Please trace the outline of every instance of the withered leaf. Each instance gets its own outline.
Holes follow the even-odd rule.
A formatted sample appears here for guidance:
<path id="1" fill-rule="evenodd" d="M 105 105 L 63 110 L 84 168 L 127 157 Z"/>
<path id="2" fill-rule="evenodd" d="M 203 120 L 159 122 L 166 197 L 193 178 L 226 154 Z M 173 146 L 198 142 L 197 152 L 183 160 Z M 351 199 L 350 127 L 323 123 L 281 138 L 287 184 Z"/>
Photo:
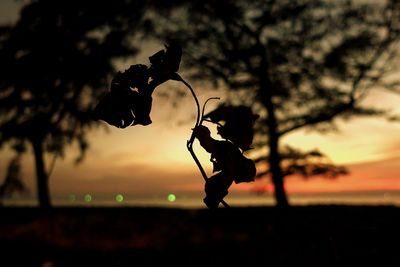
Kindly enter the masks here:
<path id="1" fill-rule="evenodd" d="M 235 145 L 228 141 L 215 141 L 214 147 L 214 151 L 211 155 L 211 160 L 214 165 L 214 169 L 223 171 L 228 177 L 232 177 L 232 179 L 235 183 L 248 182 L 254 181 L 256 170 L 255 165 L 253 161 L 245 157 Z"/>
<path id="2" fill-rule="evenodd" d="M 138 124 L 147 125 L 151 123 L 150 114 L 152 103 L 152 99 L 151 95 L 155 88 L 162 83 L 177 76 L 175 71 L 178 71 L 182 53 L 181 47 L 175 42 L 171 42 L 166 46 L 166 50 L 161 50 L 149 58 L 151 63 L 150 69 L 145 65 L 139 64 L 133 65 L 122 73 L 119 71 L 112 81 L 110 90 L 99 102 L 94 111 L 94 115 L 95 119 L 103 120 L 112 125 L 120 128 L 124 128 Z"/>
<path id="3" fill-rule="evenodd" d="M 244 106 L 220 105 L 218 108 L 205 115 L 204 117 L 209 119 L 215 123 L 224 122 L 224 124 L 218 127 L 218 134 L 222 137 L 231 141 L 232 142 L 244 151 L 250 149 L 253 140 L 254 132 L 253 127 L 256 120 L 259 116 L 252 113 L 251 108 Z"/>
<path id="4" fill-rule="evenodd" d="M 123 73 L 119 72 L 112 81 L 110 90 L 99 102 L 94 111 L 94 115 L 96 119 L 103 120 L 110 124 L 119 128 L 125 128 L 131 125 L 135 125 L 139 124 L 143 125 L 147 125 L 151 123 L 150 114 L 152 103 L 151 90 L 149 89 L 148 80 L 149 79 L 148 68 L 144 65 L 133 65 Z"/>
<path id="5" fill-rule="evenodd" d="M 170 41 L 168 45 L 165 45 L 166 49 L 159 51 L 149 58 L 151 64 L 150 69 L 150 75 L 154 82 L 152 83 L 159 84 L 169 79 L 173 78 L 175 73 L 178 71 L 181 59 L 182 53 L 182 49 L 180 45 L 176 42 Z"/>
<path id="6" fill-rule="evenodd" d="M 211 209 L 217 209 L 219 204 L 228 193 L 228 189 L 232 183 L 232 180 L 231 180 L 225 176 L 223 172 L 219 172 L 211 177 L 206 181 L 205 188 L 206 197 L 203 200 L 207 207 Z"/>
<path id="7" fill-rule="evenodd" d="M 129 67 L 124 73 L 124 77 L 126 77 L 127 83 L 127 87 L 128 85 L 130 89 L 137 88 L 138 90 L 142 90 L 146 88 L 147 88 L 148 84 L 149 76 L 149 70 L 147 66 L 145 65 L 140 64 L 136 64 Z"/>
<path id="8" fill-rule="evenodd" d="M 143 95 L 137 92 L 131 91 L 111 91 L 101 99 L 94 111 L 96 119 L 103 120 L 111 125 L 122 128 L 139 124 L 144 125 L 148 125 L 152 122 L 149 115 L 151 110 L 152 99 L 151 96 Z"/>
<path id="9" fill-rule="evenodd" d="M 216 140 L 211 137 L 209 129 L 203 125 L 197 126 L 194 130 L 195 137 L 199 140 L 200 144 L 207 152 L 211 153 L 211 161 L 214 166 L 213 171 L 220 171 L 224 173 L 224 177 L 236 183 L 253 181 L 256 173 L 255 165 L 253 161 L 245 157 L 238 148 L 232 142 L 228 141 L 220 141 Z"/>
<path id="10" fill-rule="evenodd" d="M 209 129 L 205 126 L 201 125 L 194 128 L 193 131 L 194 136 L 199 140 L 201 146 L 209 153 L 213 153 L 215 149 L 215 144 L 216 140 L 215 140 L 211 137 L 211 133 Z"/>

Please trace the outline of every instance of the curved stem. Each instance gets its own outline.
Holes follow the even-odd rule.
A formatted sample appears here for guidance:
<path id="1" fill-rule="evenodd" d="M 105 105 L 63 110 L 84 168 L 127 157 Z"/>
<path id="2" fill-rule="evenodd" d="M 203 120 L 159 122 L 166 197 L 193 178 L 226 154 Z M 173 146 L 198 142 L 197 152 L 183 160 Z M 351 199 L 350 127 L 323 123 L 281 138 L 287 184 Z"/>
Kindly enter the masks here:
<path id="1" fill-rule="evenodd" d="M 202 113 L 200 113 L 201 111 L 199 102 L 197 97 L 193 89 L 180 75 L 176 73 L 176 75 L 175 80 L 180 81 L 186 85 L 189 89 L 191 92 L 196 104 L 197 108 L 197 117 L 195 127 L 201 125 L 202 121 L 202 115 L 204 115 L 204 109 L 207 102 L 211 99 L 217 99 L 215 98 L 211 98 L 207 100 L 203 107 Z M 193 131 L 190 138 L 187 142 L 187 148 L 195 162 L 203 177 L 204 181 L 207 181 L 208 179 L 207 175 L 202 166 L 195 153 L 194 154 L 193 145 L 194 140 L 195 138 L 194 133 Z M 224 207 L 229 208 L 230 206 L 223 200 L 221 200 L 221 204 L 222 203 Z"/>
<path id="2" fill-rule="evenodd" d="M 200 125 L 204 119 L 202 118 L 204 118 L 204 114 L 207 103 L 211 100 L 218 100 L 221 98 L 217 97 L 210 97 L 212 98 L 208 98 L 205 102 L 202 109 L 201 118 Z"/>
<path id="3" fill-rule="evenodd" d="M 187 143 L 187 148 L 195 162 L 199 169 L 201 173 L 204 180 L 205 181 L 209 180 L 208 179 L 207 175 L 202 166 L 200 162 L 195 154 L 192 146 L 193 144 L 193 142 L 190 142 L 190 139 Z M 192 136 L 194 136 L 193 133 Z"/>
<path id="4" fill-rule="evenodd" d="M 176 73 L 176 80 L 180 81 L 186 85 L 184 86 L 187 86 L 191 92 L 196 104 L 197 108 L 197 115 L 196 122 L 195 126 L 199 126 L 201 118 L 200 109 L 200 105 L 197 97 L 193 89 L 190 84 L 185 81 L 180 75 Z"/>
<path id="5" fill-rule="evenodd" d="M 206 181 L 207 183 L 208 178 L 200 162 L 194 152 L 192 146 L 193 142 L 190 142 L 190 139 L 187 143 L 187 148 L 195 162 L 199 169 L 203 177 L 204 181 Z M 226 208 L 230 208 L 230 206 L 223 200 L 221 200 L 221 204 Z M 194 138 L 194 136 L 192 133 L 192 137 Z"/>

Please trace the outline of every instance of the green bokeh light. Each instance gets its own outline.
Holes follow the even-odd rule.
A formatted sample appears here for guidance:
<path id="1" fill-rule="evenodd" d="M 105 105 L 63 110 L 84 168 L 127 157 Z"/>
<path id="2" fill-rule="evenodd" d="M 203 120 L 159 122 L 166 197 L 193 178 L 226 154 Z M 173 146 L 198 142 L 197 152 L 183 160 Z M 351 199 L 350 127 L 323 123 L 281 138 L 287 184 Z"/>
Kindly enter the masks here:
<path id="1" fill-rule="evenodd" d="M 176 200 L 176 196 L 175 195 L 171 193 L 171 194 L 168 195 L 167 198 L 169 202 L 175 202 Z"/>
<path id="2" fill-rule="evenodd" d="M 123 202 L 124 198 L 122 194 L 117 194 L 115 198 L 116 201 L 119 202 Z"/>
<path id="3" fill-rule="evenodd" d="M 90 194 L 86 194 L 84 197 L 84 201 L 87 202 L 91 202 L 92 200 L 92 196 Z"/>
<path id="4" fill-rule="evenodd" d="M 76 200 L 76 196 L 74 194 L 70 194 L 68 197 L 68 198 L 70 202 L 74 202 Z"/>

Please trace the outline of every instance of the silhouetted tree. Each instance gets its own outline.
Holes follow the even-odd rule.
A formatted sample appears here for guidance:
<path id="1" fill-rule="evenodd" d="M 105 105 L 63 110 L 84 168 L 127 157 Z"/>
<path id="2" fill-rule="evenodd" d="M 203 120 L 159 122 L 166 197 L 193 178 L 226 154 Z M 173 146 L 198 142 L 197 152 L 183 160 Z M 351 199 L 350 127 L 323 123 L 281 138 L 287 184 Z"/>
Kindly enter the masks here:
<path id="1" fill-rule="evenodd" d="M 393 89 L 398 84 L 387 78 L 394 72 L 393 62 L 397 55 L 400 23 L 399 1 L 365 1 L 265 0 L 244 1 L 223 0 L 219 1 L 192 1 L 176 10 L 176 15 L 168 18 L 160 18 L 154 28 L 156 35 L 164 39 L 168 37 L 180 40 L 186 52 L 184 61 L 191 67 L 192 77 L 209 81 L 237 92 L 240 97 L 231 101 L 250 104 L 261 116 L 257 131 L 258 135 L 256 148 L 268 148 L 268 155 L 257 149 L 259 158 L 255 161 L 268 166 L 257 175 L 271 176 L 275 189 L 275 196 L 278 206 L 287 206 L 288 202 L 284 186 L 284 176 L 299 174 L 307 177 L 326 174 L 330 177 L 345 173 L 345 169 L 329 163 L 324 155 L 318 151 L 303 152 L 281 144 L 282 137 L 297 130 L 307 128 L 323 131 L 333 130 L 337 118 L 348 118 L 356 116 L 386 115 L 385 111 L 363 105 L 362 101 L 372 88 L 382 88 Z"/>
<path id="2" fill-rule="evenodd" d="M 0 147 L 7 143 L 25 145 L 29 143 L 32 147 L 35 161 L 38 197 L 41 207 L 51 207 L 48 185 L 49 172 L 46 170 L 45 153 L 62 157 L 65 146 L 77 142 L 82 153 L 77 160 L 81 159 L 87 146 L 85 132 L 96 123 L 90 116 L 96 101 L 107 90 L 109 77 L 114 71 L 113 58 L 132 56 L 137 50 L 127 36 L 141 28 L 141 23 L 144 12 L 144 3 L 137 1 L 127 1 L 119 0 L 110 2 L 74 1 L 65 0 L 59 1 L 44 0 L 32 2 L 22 8 L 19 19 L 15 25 L 0 27 Z M 15 158 L 10 167 L 19 165 Z"/>

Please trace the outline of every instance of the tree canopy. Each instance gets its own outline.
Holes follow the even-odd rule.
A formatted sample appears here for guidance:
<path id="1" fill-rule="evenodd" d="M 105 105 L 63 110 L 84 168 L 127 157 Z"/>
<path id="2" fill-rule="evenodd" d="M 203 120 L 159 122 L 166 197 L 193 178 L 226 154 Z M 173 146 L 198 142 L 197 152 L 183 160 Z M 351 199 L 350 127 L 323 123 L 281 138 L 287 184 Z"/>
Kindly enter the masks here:
<path id="1" fill-rule="evenodd" d="M 50 202 L 47 185 L 48 171 L 43 157 L 44 153 L 62 156 L 66 145 L 77 142 L 82 153 L 86 150 L 88 144 L 86 136 L 87 130 L 97 123 L 91 115 L 95 102 L 107 89 L 110 76 L 115 71 L 113 61 L 117 58 L 132 56 L 138 51 L 129 36 L 142 28 L 145 4 L 137 1 L 113 1 L 112 5 L 103 1 L 97 2 L 94 7 L 93 2 L 40 0 L 42 1 L 33 1 L 22 8 L 19 19 L 15 25 L 1 26 L 0 31 L 0 146 L 9 143 L 23 146 L 28 143 L 32 145 L 35 158 L 39 200 L 42 206 L 49 206 Z"/>

